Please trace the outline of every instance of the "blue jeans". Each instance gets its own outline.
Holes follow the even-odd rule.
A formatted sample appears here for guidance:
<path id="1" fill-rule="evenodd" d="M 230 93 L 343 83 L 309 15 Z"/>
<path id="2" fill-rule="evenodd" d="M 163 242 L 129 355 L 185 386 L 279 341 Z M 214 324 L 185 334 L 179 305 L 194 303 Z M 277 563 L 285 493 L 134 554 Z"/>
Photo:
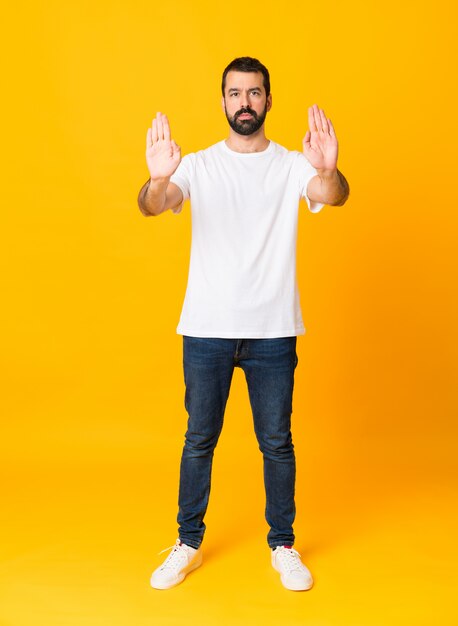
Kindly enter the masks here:
<path id="1" fill-rule="evenodd" d="M 291 421 L 294 374 L 298 361 L 296 350 L 297 336 L 261 339 L 204 338 L 183 336 L 183 360 L 185 384 L 185 407 L 188 414 L 187 430 L 181 459 L 178 510 L 179 537 L 183 543 L 197 548 L 202 542 L 206 526 L 203 520 L 207 509 L 210 491 L 213 455 L 223 424 L 223 419 L 234 369 L 239 366 L 245 373 L 257 440 L 263 456 L 264 480 L 266 499 L 265 517 L 270 529 L 266 538 L 270 547 L 294 544 L 293 524 L 296 511 L 294 498 L 296 469 L 294 449 L 291 432 Z"/>

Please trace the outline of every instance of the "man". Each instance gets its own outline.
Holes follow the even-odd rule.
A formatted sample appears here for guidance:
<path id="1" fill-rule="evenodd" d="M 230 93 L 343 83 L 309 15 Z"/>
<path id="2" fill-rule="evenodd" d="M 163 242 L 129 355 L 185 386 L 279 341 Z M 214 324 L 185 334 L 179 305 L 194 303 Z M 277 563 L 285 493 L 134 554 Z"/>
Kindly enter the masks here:
<path id="1" fill-rule="evenodd" d="M 183 335 L 183 359 L 185 383 L 185 406 L 188 413 L 188 426 L 181 460 L 178 511 L 179 535 L 171 553 L 151 575 L 151 585 L 158 589 L 171 588 L 202 563 L 201 545 L 206 527 L 203 521 L 209 498 L 213 455 L 221 430 L 234 367 L 239 367 L 245 372 L 258 444 L 263 455 L 267 522 L 270 527 L 267 537 L 273 567 L 279 572 L 283 585 L 290 590 L 308 590 L 313 584 L 312 576 L 293 546 L 295 538 L 292 527 L 295 516 L 295 458 L 290 428 L 294 374 L 298 361 L 296 350 L 297 335 L 305 333 L 300 307 L 295 266 L 299 198 L 304 197 L 310 211 L 317 212 L 325 205 L 343 205 L 349 195 L 348 183 L 337 168 L 338 143 L 332 123 L 317 105 L 309 108 L 309 128 L 303 140 L 303 153 L 290 151 L 265 137 L 265 119 L 272 106 L 269 72 L 256 58 L 242 57 L 233 60 L 224 70 L 222 82 L 222 107 L 229 124 L 229 137 L 205 149 L 181 157 L 180 148 L 172 138 L 167 116 L 159 112 L 147 132 L 146 156 L 150 178 L 140 191 L 138 201 L 142 215 L 157 215 L 169 209 L 178 215 L 186 199 L 191 199 L 192 221 L 192 246 L 187 289 L 177 332 Z"/>

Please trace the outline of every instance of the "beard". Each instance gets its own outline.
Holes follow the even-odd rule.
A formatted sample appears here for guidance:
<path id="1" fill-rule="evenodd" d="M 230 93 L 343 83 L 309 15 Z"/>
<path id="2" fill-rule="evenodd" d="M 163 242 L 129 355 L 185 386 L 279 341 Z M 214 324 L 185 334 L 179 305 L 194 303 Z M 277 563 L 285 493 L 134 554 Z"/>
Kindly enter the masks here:
<path id="1" fill-rule="evenodd" d="M 256 112 L 251 109 L 243 108 L 236 112 L 232 118 L 229 116 L 225 110 L 227 120 L 231 128 L 238 134 L 247 136 L 252 134 L 259 130 L 264 123 L 267 113 L 267 101 L 263 112 L 258 116 Z M 251 119 L 238 120 L 239 116 L 245 113 L 252 115 Z"/>

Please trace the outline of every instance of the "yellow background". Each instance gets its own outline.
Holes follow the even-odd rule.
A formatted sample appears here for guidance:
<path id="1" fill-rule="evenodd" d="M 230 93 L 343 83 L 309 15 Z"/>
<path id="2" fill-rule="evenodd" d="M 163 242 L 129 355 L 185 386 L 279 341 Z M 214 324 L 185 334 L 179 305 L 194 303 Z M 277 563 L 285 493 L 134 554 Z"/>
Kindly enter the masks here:
<path id="1" fill-rule="evenodd" d="M 2 297 L 1 318 L 3 435 L 0 450 L 4 480 L 0 607 L 2 626 L 84 626 L 309 624 L 315 626 L 456 625 L 456 490 L 457 378 L 456 7 L 452 1 L 425 2 L 227 3 L 203 2 L 12 2 L 2 19 Z M 191 231 L 189 202 L 181 214 L 144 219 L 136 205 L 137 192 L 148 176 L 144 155 L 146 130 L 157 111 L 165 112 L 184 155 L 227 137 L 228 126 L 220 106 L 221 71 L 234 57 L 257 56 L 270 70 L 273 107 L 266 120 L 266 137 L 298 151 L 307 128 L 307 107 L 315 102 L 331 117 L 339 140 L 339 167 L 350 181 L 351 195 L 345 207 L 326 207 L 316 216 L 300 203 L 298 273 L 306 335 L 299 338 L 292 432 L 297 456 L 296 547 L 315 576 L 315 587 L 305 594 L 286 591 L 271 566 L 267 544 L 261 454 L 257 448 L 243 371 L 235 370 L 222 436 L 216 450 L 202 566 L 175 589 L 161 592 L 149 588 L 149 574 L 167 555 L 156 553 L 175 542 L 179 464 L 186 425 L 181 337 L 175 333 L 186 287 Z"/>

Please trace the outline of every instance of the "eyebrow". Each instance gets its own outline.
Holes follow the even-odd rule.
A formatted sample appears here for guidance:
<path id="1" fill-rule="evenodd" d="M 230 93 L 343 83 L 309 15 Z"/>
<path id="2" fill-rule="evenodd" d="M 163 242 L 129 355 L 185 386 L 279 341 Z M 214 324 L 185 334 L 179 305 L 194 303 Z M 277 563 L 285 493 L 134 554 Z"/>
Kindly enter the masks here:
<path id="1" fill-rule="evenodd" d="M 262 91 L 260 87 L 252 87 L 248 89 L 249 91 L 254 90 Z M 238 88 L 231 88 L 228 90 L 228 94 L 229 93 L 233 91 L 242 91 Z"/>

